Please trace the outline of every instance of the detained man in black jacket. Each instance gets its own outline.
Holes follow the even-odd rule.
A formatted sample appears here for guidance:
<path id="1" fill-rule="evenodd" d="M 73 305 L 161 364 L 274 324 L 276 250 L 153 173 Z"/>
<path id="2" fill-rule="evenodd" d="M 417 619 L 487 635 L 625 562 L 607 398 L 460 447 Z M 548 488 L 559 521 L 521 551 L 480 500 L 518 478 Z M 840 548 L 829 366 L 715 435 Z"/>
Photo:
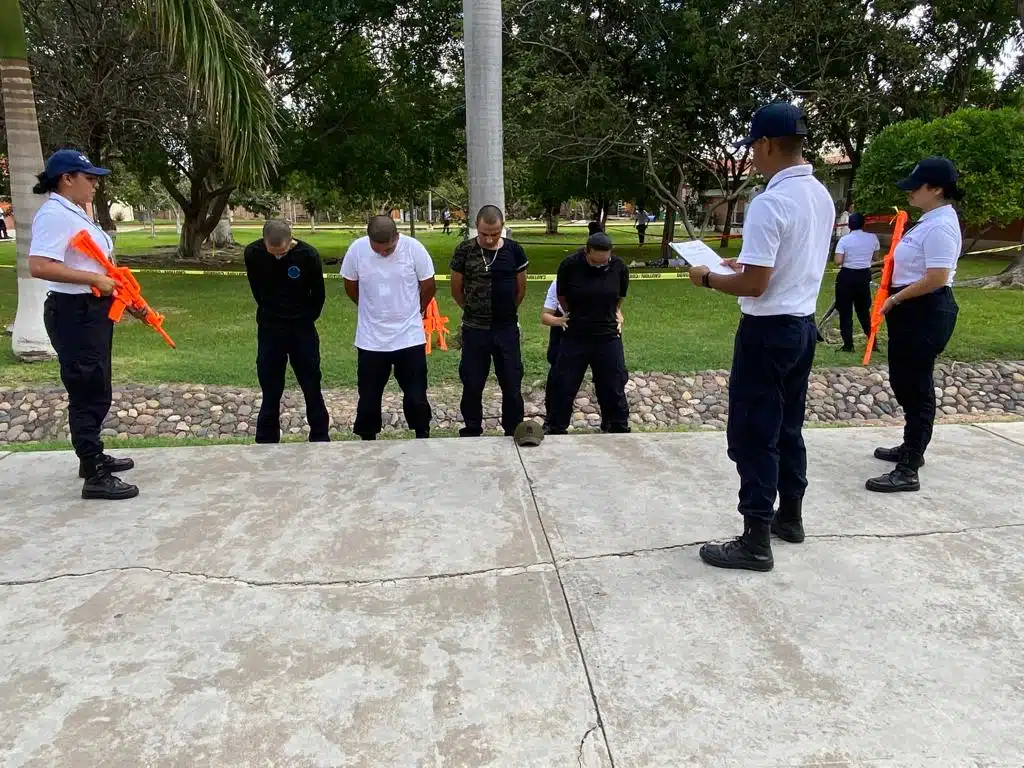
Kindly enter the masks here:
<path id="1" fill-rule="evenodd" d="M 284 391 L 286 367 L 289 361 L 305 399 L 310 442 L 328 442 L 329 416 L 322 394 L 319 338 L 315 325 L 325 304 L 325 285 L 321 259 L 316 249 L 304 242 L 293 239 L 290 225 L 285 220 L 267 220 L 263 230 L 263 238 L 246 247 L 244 257 L 248 280 L 257 306 L 257 372 L 263 396 L 262 404 L 257 420 L 256 443 L 277 443 L 280 439 L 280 401 Z"/>

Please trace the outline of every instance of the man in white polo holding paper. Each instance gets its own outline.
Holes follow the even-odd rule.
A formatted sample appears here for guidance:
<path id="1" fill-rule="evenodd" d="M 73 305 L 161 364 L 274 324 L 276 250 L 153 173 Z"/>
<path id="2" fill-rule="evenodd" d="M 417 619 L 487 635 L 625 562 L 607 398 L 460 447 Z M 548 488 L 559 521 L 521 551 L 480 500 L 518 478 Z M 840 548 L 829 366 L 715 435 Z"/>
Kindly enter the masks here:
<path id="1" fill-rule="evenodd" d="M 742 250 L 735 262 L 726 262 L 734 274 L 715 274 L 706 266 L 692 267 L 689 275 L 694 284 L 738 296 L 742 317 L 736 335 L 729 387 L 728 452 L 740 475 L 739 511 L 744 517 L 744 534 L 731 542 L 703 545 L 699 556 L 715 567 L 768 571 L 774 566 L 770 533 L 793 543 L 803 542 L 802 501 L 806 487 L 806 454 L 802 433 L 808 380 L 814 357 L 817 332 L 813 316 L 829 252 L 834 218 L 833 202 L 826 188 L 815 178 L 802 153 L 808 126 L 800 109 L 790 103 L 773 103 L 755 112 L 750 135 L 739 144 L 752 147 L 754 167 L 769 180 L 763 192 L 751 203 L 744 221 Z M 778 495 L 778 514 L 773 510 Z"/>

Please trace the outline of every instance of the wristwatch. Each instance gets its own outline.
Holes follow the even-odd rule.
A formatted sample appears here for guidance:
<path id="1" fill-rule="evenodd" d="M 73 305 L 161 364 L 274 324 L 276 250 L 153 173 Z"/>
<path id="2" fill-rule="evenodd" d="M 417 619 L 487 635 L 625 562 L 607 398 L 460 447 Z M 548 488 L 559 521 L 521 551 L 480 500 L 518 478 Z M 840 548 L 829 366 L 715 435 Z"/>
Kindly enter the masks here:
<path id="1" fill-rule="evenodd" d="M 707 288 L 711 288 L 710 283 L 710 271 L 703 274 L 701 281 L 702 286 Z"/>

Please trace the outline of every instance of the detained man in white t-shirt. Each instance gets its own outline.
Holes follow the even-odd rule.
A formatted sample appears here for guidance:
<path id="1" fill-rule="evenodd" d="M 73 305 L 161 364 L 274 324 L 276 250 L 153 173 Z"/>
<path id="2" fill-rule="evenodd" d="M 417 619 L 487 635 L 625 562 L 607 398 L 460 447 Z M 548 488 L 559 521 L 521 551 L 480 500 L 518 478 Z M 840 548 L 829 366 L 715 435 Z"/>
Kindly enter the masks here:
<path id="1" fill-rule="evenodd" d="M 393 220 L 386 216 L 375 216 L 368 222 L 367 235 L 350 244 L 340 269 L 346 293 L 358 308 L 355 340 L 358 356 L 357 370 L 358 402 L 353 432 L 365 440 L 375 440 L 382 427 L 382 396 L 393 369 L 395 377 L 403 393 L 403 411 L 408 424 L 418 438 L 429 438 L 431 410 L 427 397 L 427 367 L 423 318 L 436 289 L 432 259 L 424 246 L 416 239 L 400 235 Z"/>
<path id="2" fill-rule="evenodd" d="M 854 212 L 849 217 L 848 224 L 850 232 L 840 238 L 835 250 L 835 263 L 840 266 L 835 285 L 836 310 L 839 316 L 841 336 L 843 340 L 842 352 L 853 352 L 853 312 L 856 311 L 860 324 L 866 336 L 870 337 L 871 283 L 871 264 L 881 248 L 877 235 L 862 230 L 865 222 L 863 214 Z"/>
<path id="3" fill-rule="evenodd" d="M 744 533 L 732 542 L 704 545 L 699 552 L 704 562 L 717 567 L 767 571 L 773 567 L 770 533 L 793 543 L 803 541 L 802 500 L 806 487 L 806 455 L 802 433 L 808 379 L 814 357 L 817 332 L 814 317 L 818 295 L 829 254 L 835 211 L 828 190 L 815 178 L 802 153 L 808 126 L 800 109 L 790 103 L 772 103 L 755 112 L 750 135 L 739 144 L 752 147 L 754 167 L 769 180 L 763 192 L 746 209 L 741 255 L 730 263 L 734 275 L 711 274 L 706 266 L 689 270 L 693 283 L 738 296 L 742 316 L 736 336 L 729 388 L 728 451 L 740 474 L 739 511 L 745 519 Z M 778 495 L 778 514 L 773 510 Z"/>

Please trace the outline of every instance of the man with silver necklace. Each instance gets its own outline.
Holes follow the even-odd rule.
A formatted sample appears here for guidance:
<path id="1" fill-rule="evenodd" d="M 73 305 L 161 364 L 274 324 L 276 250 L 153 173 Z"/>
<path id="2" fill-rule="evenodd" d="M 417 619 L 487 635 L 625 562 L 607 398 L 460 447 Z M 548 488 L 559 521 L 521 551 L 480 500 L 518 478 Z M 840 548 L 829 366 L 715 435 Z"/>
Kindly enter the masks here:
<path id="1" fill-rule="evenodd" d="M 505 435 L 510 436 L 524 418 L 524 403 L 521 390 L 523 374 L 517 309 L 525 297 L 527 258 L 521 246 L 513 240 L 503 237 L 504 219 L 500 209 L 492 205 L 481 206 L 476 219 L 477 236 L 457 245 L 450 267 L 452 274 L 451 287 L 453 299 L 463 309 L 461 358 L 459 372 L 463 388 L 461 407 L 464 424 L 459 436 L 468 437 L 480 436 L 483 431 L 483 392 L 493 359 L 496 376 L 502 393 L 501 423 Z"/>

